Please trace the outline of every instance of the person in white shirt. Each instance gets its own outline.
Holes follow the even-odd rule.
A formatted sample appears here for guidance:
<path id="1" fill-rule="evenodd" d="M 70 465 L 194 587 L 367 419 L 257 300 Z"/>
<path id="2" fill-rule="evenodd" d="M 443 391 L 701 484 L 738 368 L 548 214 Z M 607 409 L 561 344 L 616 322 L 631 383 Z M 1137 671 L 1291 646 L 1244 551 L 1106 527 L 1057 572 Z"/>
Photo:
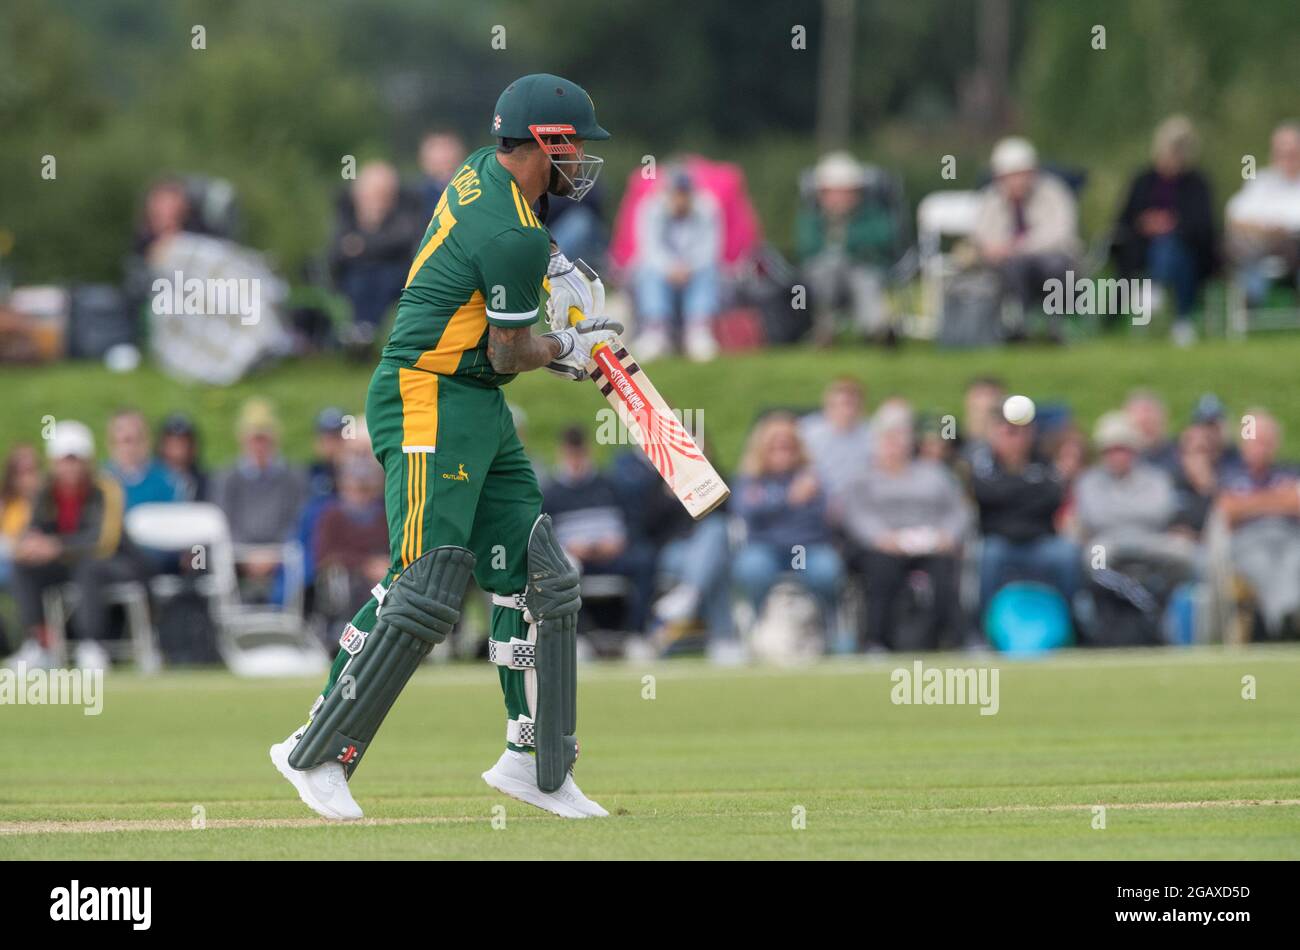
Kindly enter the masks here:
<path id="1" fill-rule="evenodd" d="M 1230 199 L 1226 207 L 1228 251 L 1239 281 L 1243 284 L 1250 304 L 1257 305 L 1263 302 L 1273 281 L 1281 277 L 1295 278 L 1300 275 L 1300 122 L 1287 122 L 1277 127 L 1271 137 L 1270 164 L 1251 179 Z"/>
<path id="2" fill-rule="evenodd" d="M 1020 137 L 1007 137 L 996 144 L 990 160 L 993 181 L 982 190 L 972 239 L 981 261 L 1001 275 L 1005 295 L 1027 310 L 1038 305 L 1044 296 L 1044 282 L 1051 278 L 1061 279 L 1075 265 L 1081 248 L 1075 198 L 1069 187 L 1058 178 L 1040 171 L 1037 152 L 1031 143 Z M 1055 338 L 1061 334 L 1059 325 L 1051 327 Z"/>

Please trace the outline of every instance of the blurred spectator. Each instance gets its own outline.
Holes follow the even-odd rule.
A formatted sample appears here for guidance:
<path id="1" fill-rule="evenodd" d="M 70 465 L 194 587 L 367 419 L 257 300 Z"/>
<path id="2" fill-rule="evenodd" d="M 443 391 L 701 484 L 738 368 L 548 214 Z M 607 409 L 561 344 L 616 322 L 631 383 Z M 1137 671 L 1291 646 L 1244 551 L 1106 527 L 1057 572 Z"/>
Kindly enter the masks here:
<path id="1" fill-rule="evenodd" d="M 1046 280 L 1065 278 L 1066 272 L 1075 267 L 1080 248 L 1075 200 L 1069 188 L 1057 177 L 1039 171 L 1037 154 L 1033 145 L 1023 138 L 1011 137 L 996 143 L 991 159 L 993 182 L 983 189 L 972 238 L 984 263 L 1000 272 L 1004 293 L 1026 312 L 1041 305 Z M 1051 321 L 1051 336 L 1059 340 L 1063 334 L 1058 314 Z"/>
<path id="2" fill-rule="evenodd" d="M 105 468 L 107 473 L 116 479 L 123 489 L 125 506 L 128 510 L 141 503 L 171 502 L 183 500 L 183 488 L 167 467 L 152 456 L 148 426 L 143 415 L 138 410 L 123 410 L 115 413 L 108 422 L 108 450 L 109 460 Z"/>
<path id="3" fill-rule="evenodd" d="M 1155 568 L 1168 583 L 1161 593 L 1167 593 L 1176 582 L 1188 579 L 1194 571 L 1195 547 L 1184 535 L 1169 533 L 1177 503 L 1173 482 L 1167 471 L 1140 459 L 1141 436 L 1122 410 L 1105 413 L 1097 423 L 1093 440 L 1100 457 L 1099 463 L 1081 474 L 1076 489 L 1076 516 L 1081 540 L 1091 551 L 1102 549 L 1106 568 L 1122 571 L 1133 563 Z M 1102 564 L 1090 554 L 1085 559 L 1089 565 Z"/>
<path id="4" fill-rule="evenodd" d="M 1231 532 L 1230 556 L 1235 570 L 1247 580 L 1254 592 L 1266 634 L 1273 639 L 1283 635 L 1288 623 L 1294 625 L 1300 602 L 1300 483 L 1294 470 L 1277 464 L 1282 427 L 1269 412 L 1254 409 L 1247 415 L 1254 423 L 1253 436 L 1240 440 L 1241 461 L 1223 474 L 1218 505 Z"/>
<path id="5" fill-rule="evenodd" d="M 890 332 L 884 279 L 896 241 L 893 219 L 887 208 L 865 200 L 866 170 L 846 151 L 825 154 L 814 170 L 815 205 L 802 209 L 796 220 L 796 250 L 812 297 L 814 337 L 816 344 L 828 347 L 833 341 L 836 311 L 843 301 L 847 303 L 857 332 L 881 340 Z"/>
<path id="6" fill-rule="evenodd" d="M 749 439 L 730 503 L 747 528 L 746 541 L 733 560 L 732 577 L 759 613 L 770 589 L 783 574 L 789 574 L 818 600 L 828 622 L 843 578 L 843 565 L 833 545 L 826 515 L 826 497 L 807 456 L 794 415 L 774 412 L 759 421 Z"/>
<path id="7" fill-rule="evenodd" d="M 1065 498 L 1066 485 L 1052 464 L 1033 456 L 1034 425 L 1018 426 L 1004 420 L 999 409 L 990 414 L 989 442 L 978 445 L 971 455 L 970 488 L 979 512 L 980 533 L 983 537 L 980 570 L 981 605 L 985 607 L 1002 584 L 1017 577 L 1032 577 L 1050 583 L 1069 601 L 1079 584 L 1079 550 L 1070 539 L 1055 534 L 1055 514 Z"/>
<path id="8" fill-rule="evenodd" d="M 467 152 L 463 139 L 457 132 L 449 130 L 435 130 L 426 133 L 421 140 L 418 153 L 418 162 L 421 175 L 418 186 L 424 222 L 430 221 L 443 192 L 466 158 Z"/>
<path id="9" fill-rule="evenodd" d="M 41 470 L 39 453 L 33 445 L 23 443 L 13 446 L 5 459 L 3 472 L 0 476 L 0 589 L 8 587 L 11 579 L 15 546 L 30 522 L 34 502 L 41 488 Z"/>
<path id="10" fill-rule="evenodd" d="M 384 471 L 373 457 L 350 452 L 340 463 L 338 473 L 338 497 L 328 502 L 316 525 L 312 546 L 317 577 L 314 602 L 317 610 L 325 616 L 332 639 L 343 622 L 352 616 L 357 604 L 365 601 L 373 587 L 385 579 L 391 562 L 384 499 Z"/>
<path id="11" fill-rule="evenodd" d="M 405 284 L 413 253 L 423 233 L 427 219 L 403 203 L 397 171 L 387 162 L 373 161 L 361 166 L 356 179 L 340 201 L 329 256 L 331 274 L 337 287 L 351 301 L 354 323 L 347 342 L 363 344 L 371 341 L 390 306 L 395 304 Z"/>
<path id="12" fill-rule="evenodd" d="M 158 440 L 158 454 L 159 460 L 179 487 L 179 500 L 194 501 L 209 501 L 209 478 L 200 461 L 197 429 L 190 418 L 180 413 L 173 413 L 165 418 L 160 426 Z"/>
<path id="13" fill-rule="evenodd" d="M 269 404 L 259 399 L 250 399 L 242 407 L 236 429 L 241 454 L 234 465 L 218 474 L 214 480 L 213 498 L 226 515 L 230 525 L 231 537 L 235 544 L 265 546 L 265 550 L 248 552 L 241 558 L 241 571 L 246 577 L 266 581 L 279 567 L 284 556 L 279 547 L 291 538 L 306 494 L 305 478 L 302 472 L 286 463 L 279 453 L 279 423 Z"/>
<path id="14" fill-rule="evenodd" d="M 872 428 L 865 415 L 865 390 L 857 379 L 845 376 L 833 379 L 823 391 L 821 410 L 800 420 L 800 433 L 818 478 L 833 503 L 845 486 L 870 463 L 872 448 Z"/>
<path id="15" fill-rule="evenodd" d="M 308 469 L 308 488 L 310 497 L 329 497 L 336 494 L 336 469 L 343 453 L 345 420 L 343 411 L 334 407 L 327 407 L 317 414 L 315 421 L 314 455 Z"/>
<path id="16" fill-rule="evenodd" d="M 706 190 L 695 188 L 687 171 L 674 170 L 667 185 L 654 192 L 638 208 L 636 256 L 632 263 L 637 313 L 641 322 L 636 351 L 641 360 L 651 360 L 673 349 L 672 324 L 675 313 L 681 311 L 684 349 L 689 358 L 699 361 L 711 360 L 718 352 L 712 324 L 721 306 L 722 220 L 717 200 Z"/>
<path id="17" fill-rule="evenodd" d="M 962 455 L 967 456 L 979 445 L 987 442 L 989 432 L 1000 413 L 1007 394 L 1005 384 L 1000 378 L 990 376 L 974 377 L 967 382 L 963 397 L 962 438 Z"/>
<path id="18" fill-rule="evenodd" d="M 1212 393 L 1207 393 L 1199 397 L 1192 411 L 1190 426 L 1204 431 L 1211 447 L 1216 470 L 1221 476 L 1225 470 L 1240 464 L 1240 454 L 1236 446 L 1226 437 L 1226 408 L 1220 399 Z"/>
<path id="19" fill-rule="evenodd" d="M 180 179 L 164 178 L 152 184 L 146 193 L 143 209 L 134 240 L 136 254 L 148 258 L 156 243 L 181 232 L 199 230 L 185 184 Z"/>
<path id="20" fill-rule="evenodd" d="M 597 470 L 591 457 L 584 429 L 573 427 L 561 433 L 558 465 L 553 475 L 543 486 L 544 508 L 553 518 L 557 538 L 568 554 L 578 562 L 583 575 L 612 575 L 626 578 L 630 587 L 621 621 L 624 632 L 644 631 L 654 585 L 654 553 L 650 545 L 630 533 L 614 480 Z"/>
<path id="21" fill-rule="evenodd" d="M 657 572 L 673 586 L 652 605 L 653 617 L 665 625 L 659 636 L 663 645 L 668 646 L 676 634 L 699 620 L 706 628 L 708 655 L 722 663 L 732 658 L 737 651 L 732 616 L 729 576 L 729 539 L 726 516 L 721 514 L 694 521 L 643 452 L 634 448 L 616 455 L 610 474 L 622 498 L 630 532 L 653 545 Z"/>
<path id="22" fill-rule="evenodd" d="M 1263 303 L 1273 281 L 1285 277 L 1294 279 L 1300 269 L 1300 122 L 1287 122 L 1277 127 L 1271 137 L 1270 164 L 1256 173 L 1226 204 L 1228 251 L 1251 306 Z"/>
<path id="23" fill-rule="evenodd" d="M 955 458 L 956 440 L 945 435 L 943 418 L 937 413 L 928 412 L 916 417 L 917 458 L 933 462 L 947 468 L 952 468 Z"/>
<path id="24" fill-rule="evenodd" d="M 1124 412 L 1137 437 L 1141 459 L 1172 473 L 1177 464 L 1177 450 L 1174 441 L 1170 439 L 1168 432 L 1168 413 L 1165 403 L 1156 392 L 1145 389 L 1131 391 L 1124 403 Z"/>
<path id="25" fill-rule="evenodd" d="M 843 523 L 847 534 L 857 549 L 853 558 L 860 565 L 867 585 L 866 627 L 861 642 L 894 649 L 899 646 L 894 623 L 900 596 L 905 592 L 909 573 L 920 569 L 930 576 L 933 594 L 926 647 L 933 649 L 947 641 L 957 603 L 957 557 L 969 520 L 966 504 L 955 478 L 936 462 L 914 459 L 911 415 L 896 408 L 881 417 L 875 429 L 876 450 L 871 467 L 858 470 L 844 497 Z"/>
<path id="26" fill-rule="evenodd" d="M 598 180 L 596 184 L 580 202 L 566 197 L 549 196 L 549 204 L 545 223 L 554 241 L 565 255 L 572 260 L 581 259 L 599 272 L 605 270 L 608 251 L 608 235 L 604 225 L 604 185 Z"/>
<path id="27" fill-rule="evenodd" d="M 42 596 L 48 588 L 72 581 L 78 597 L 70 635 L 78 640 L 75 661 L 78 667 L 103 668 L 109 663 L 102 643 L 108 632 L 108 609 L 104 589 L 111 583 L 144 579 L 148 572 L 123 533 L 124 496 L 117 481 L 94 472 L 94 439 L 88 427 L 73 420 L 58 421 L 46 449 L 51 462 L 51 477 L 37 496 L 29 526 L 15 544 L 14 595 L 27 639 L 14 658 L 35 666 L 51 663 Z"/>
<path id="28" fill-rule="evenodd" d="M 1218 488 L 1215 445 L 1207 429 L 1201 426 L 1189 426 L 1180 436 L 1177 447 L 1173 480 L 1175 497 L 1175 508 L 1171 529 L 1198 540 L 1202 534 Z"/>
<path id="29" fill-rule="evenodd" d="M 1114 231 L 1112 254 L 1122 279 L 1146 277 L 1172 290 L 1175 302 L 1175 341 L 1185 345 L 1195 339 L 1195 329 L 1190 320 L 1201 286 L 1215 268 L 1216 242 L 1210 185 L 1204 175 L 1194 167 L 1198 143 L 1193 125 L 1186 117 L 1177 115 L 1164 120 L 1155 132 L 1152 150 L 1152 165 L 1134 178 Z"/>

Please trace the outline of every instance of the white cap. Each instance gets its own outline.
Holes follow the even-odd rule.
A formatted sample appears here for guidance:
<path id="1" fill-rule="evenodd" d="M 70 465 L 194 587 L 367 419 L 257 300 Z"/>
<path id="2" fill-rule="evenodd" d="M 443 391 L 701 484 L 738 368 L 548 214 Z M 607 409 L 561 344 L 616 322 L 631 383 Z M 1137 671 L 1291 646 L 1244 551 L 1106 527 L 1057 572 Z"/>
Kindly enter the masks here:
<path id="1" fill-rule="evenodd" d="M 1035 170 L 1038 166 L 1038 157 L 1035 147 L 1026 139 L 1013 136 L 1000 140 L 993 149 L 990 163 L 993 176 L 999 177 L 1014 173 Z"/>
<path id="2" fill-rule="evenodd" d="M 816 165 L 813 175 L 816 188 L 859 188 L 866 184 L 866 174 L 863 168 L 847 151 L 835 151 L 823 156 Z"/>
<path id="3" fill-rule="evenodd" d="M 94 438 L 90 429 L 82 423 L 74 420 L 57 421 L 53 433 L 47 444 L 47 456 L 53 460 L 71 456 L 90 461 L 95 456 Z"/>

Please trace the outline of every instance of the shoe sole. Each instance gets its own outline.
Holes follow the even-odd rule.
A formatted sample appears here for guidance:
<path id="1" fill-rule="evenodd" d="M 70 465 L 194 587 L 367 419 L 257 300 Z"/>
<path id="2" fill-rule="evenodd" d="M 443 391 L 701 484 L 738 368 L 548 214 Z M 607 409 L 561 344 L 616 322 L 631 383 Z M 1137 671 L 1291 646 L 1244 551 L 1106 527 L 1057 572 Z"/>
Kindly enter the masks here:
<path id="1" fill-rule="evenodd" d="M 299 771 L 288 764 L 288 752 L 282 752 L 286 746 L 282 743 L 271 746 L 270 759 L 280 773 L 294 788 L 298 793 L 301 801 L 320 816 L 333 821 L 353 821 L 361 819 L 362 815 L 353 817 L 343 815 L 331 809 L 314 799 L 305 783 L 300 784 L 297 775 Z"/>
<path id="2" fill-rule="evenodd" d="M 490 769 L 482 774 L 483 780 L 491 787 L 519 801 L 564 818 L 579 819 L 594 817 L 556 800 L 533 785 L 519 781 Z"/>

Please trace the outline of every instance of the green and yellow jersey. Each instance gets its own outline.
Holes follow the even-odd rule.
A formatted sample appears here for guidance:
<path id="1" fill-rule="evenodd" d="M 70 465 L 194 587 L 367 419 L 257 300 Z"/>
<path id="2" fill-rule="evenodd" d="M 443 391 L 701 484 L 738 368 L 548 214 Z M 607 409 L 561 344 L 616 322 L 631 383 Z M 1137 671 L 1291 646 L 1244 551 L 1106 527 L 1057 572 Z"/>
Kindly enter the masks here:
<path id="1" fill-rule="evenodd" d="M 399 303 L 394 327 L 382 355 L 409 368 L 454 376 L 496 387 L 510 381 L 514 376 L 493 371 L 486 352 L 489 325 L 518 328 L 536 323 L 549 291 L 546 275 L 550 249 L 549 234 L 530 209 L 513 176 L 498 161 L 491 145 L 472 153 L 443 192 L 411 267 Z"/>

